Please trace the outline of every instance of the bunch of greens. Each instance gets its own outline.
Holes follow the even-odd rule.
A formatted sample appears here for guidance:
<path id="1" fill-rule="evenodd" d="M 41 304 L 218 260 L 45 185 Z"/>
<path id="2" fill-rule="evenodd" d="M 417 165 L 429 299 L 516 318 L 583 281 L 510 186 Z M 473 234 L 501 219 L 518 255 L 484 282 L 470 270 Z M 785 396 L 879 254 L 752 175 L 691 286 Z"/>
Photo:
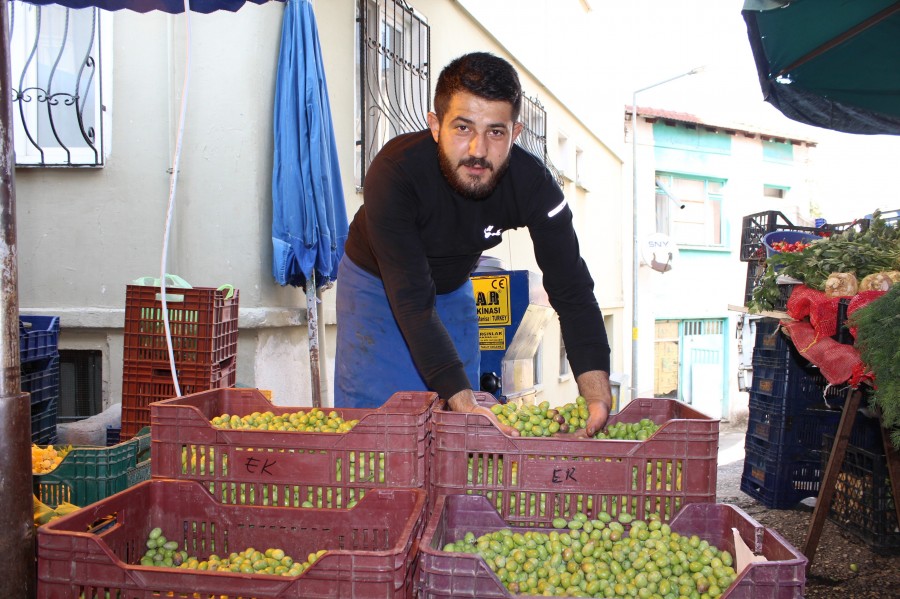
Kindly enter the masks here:
<path id="1" fill-rule="evenodd" d="M 751 312 L 760 312 L 772 309 L 780 294 L 776 280 L 779 275 L 785 275 L 799 280 L 809 287 L 823 290 L 825 282 L 831 274 L 841 272 L 853 273 L 859 281 L 868 275 L 880 272 L 900 269 L 900 227 L 893 226 L 882 218 L 879 212 L 875 212 L 868 225 L 859 231 L 854 227 L 815 242 L 799 252 L 782 253 L 771 256 L 766 260 L 766 270 L 753 292 L 752 299 L 748 307 Z"/>
<path id="2" fill-rule="evenodd" d="M 874 374 L 877 389 L 873 396 L 872 403 L 874 407 L 880 408 L 882 415 L 882 426 L 891 431 L 891 439 L 894 446 L 900 449 L 900 334 L 900 285 L 893 285 L 885 295 L 871 302 L 853 313 L 850 318 L 851 326 L 857 327 L 857 336 L 855 344 L 864 363 Z"/>

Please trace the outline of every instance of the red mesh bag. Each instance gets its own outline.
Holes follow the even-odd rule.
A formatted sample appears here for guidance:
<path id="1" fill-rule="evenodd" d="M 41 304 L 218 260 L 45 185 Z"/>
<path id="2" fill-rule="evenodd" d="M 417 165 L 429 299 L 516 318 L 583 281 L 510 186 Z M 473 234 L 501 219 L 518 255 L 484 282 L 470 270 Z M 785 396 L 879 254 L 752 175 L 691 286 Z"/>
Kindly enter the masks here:
<path id="1" fill-rule="evenodd" d="M 802 320 L 809 316 L 813 305 L 826 298 L 823 292 L 813 289 L 804 285 L 796 285 L 793 289 L 786 306 L 786 310 L 789 316 L 796 320 Z"/>
<path id="2" fill-rule="evenodd" d="M 854 375 L 854 371 L 862 367 L 862 361 L 857 350 L 851 345 L 842 344 L 814 329 L 808 321 L 781 321 L 782 327 L 786 330 L 798 352 L 819 368 L 821 373 L 830 384 L 835 385 L 842 384 L 847 381 Z"/>
<path id="3" fill-rule="evenodd" d="M 827 297 L 823 294 L 822 298 L 817 301 L 812 303 L 809 316 L 810 323 L 817 332 L 824 336 L 831 337 L 837 333 L 838 307 L 841 298 L 837 297 Z"/>
<path id="4" fill-rule="evenodd" d="M 847 307 L 847 318 L 849 319 L 853 312 L 863 307 L 872 301 L 884 295 L 887 291 L 873 290 L 861 292 L 855 295 Z M 857 332 L 857 327 L 850 327 L 850 332 L 855 340 Z"/>

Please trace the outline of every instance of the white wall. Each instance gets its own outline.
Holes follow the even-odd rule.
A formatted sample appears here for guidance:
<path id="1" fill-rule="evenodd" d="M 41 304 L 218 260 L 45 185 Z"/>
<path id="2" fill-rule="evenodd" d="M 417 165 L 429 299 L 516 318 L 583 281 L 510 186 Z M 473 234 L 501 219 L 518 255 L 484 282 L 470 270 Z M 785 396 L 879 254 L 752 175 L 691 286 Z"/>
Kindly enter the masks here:
<path id="1" fill-rule="evenodd" d="M 20 302 L 22 313 L 61 315 L 60 347 L 104 351 L 104 405 L 120 400 L 125 287 L 134 278 L 159 275 L 173 159 L 187 53 L 185 17 L 125 10 L 114 13 L 114 45 L 104 51 L 114 62 L 112 85 L 112 150 L 103 169 L 17 169 L 17 188 Z M 284 3 L 272 2 L 260 6 L 248 4 L 235 13 L 192 14 L 187 113 L 166 271 L 179 274 L 195 286 L 234 285 L 241 292 L 238 383 L 272 390 L 277 403 L 310 404 L 305 296 L 300 289 L 278 287 L 271 274 L 271 230 L 272 106 Z M 431 23 L 432 64 L 442 65 L 463 52 L 482 48 L 510 58 L 520 69 L 526 90 L 547 108 L 551 157 L 561 129 L 587 151 L 596 183 L 588 193 L 567 185 L 585 254 L 597 282 L 597 296 L 606 314 L 618 315 L 622 309 L 621 159 L 608 148 L 616 143 L 599 135 L 566 109 L 552 87 L 542 81 L 456 3 L 449 0 L 421 0 L 412 3 Z M 314 1 L 323 53 L 348 214 L 351 220 L 362 200 L 354 185 L 355 0 Z M 320 346 L 326 405 L 330 403 L 334 344 L 334 288 L 322 292 Z M 513 269 L 536 269 L 527 233 L 516 232 L 497 250 Z M 555 380 L 558 341 L 545 349 L 546 381 Z M 592 116 L 616 130 L 619 113 Z M 613 347 L 621 347 L 622 330 L 609 331 Z M 614 348 L 619 369 L 627 368 Z M 571 384 L 561 394 L 573 396 Z"/>

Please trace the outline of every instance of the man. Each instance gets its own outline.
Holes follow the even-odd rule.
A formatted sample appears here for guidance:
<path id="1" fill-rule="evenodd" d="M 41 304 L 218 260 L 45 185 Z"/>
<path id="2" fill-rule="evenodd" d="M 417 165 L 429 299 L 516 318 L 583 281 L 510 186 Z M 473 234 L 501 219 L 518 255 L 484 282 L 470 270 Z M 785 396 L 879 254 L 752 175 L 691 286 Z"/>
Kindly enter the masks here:
<path id="1" fill-rule="evenodd" d="M 440 74 L 435 90 L 434 111 L 428 114 L 428 130 L 401 135 L 387 143 L 374 159 L 365 179 L 364 203 L 352 221 L 338 276 L 337 295 L 338 331 L 336 362 L 335 406 L 378 407 L 395 391 L 435 390 L 454 411 L 483 413 L 497 423 L 491 411 L 477 405 L 473 391 L 479 380 L 478 326 L 470 275 L 483 251 L 501 244 L 502 231 L 528 226 L 550 302 L 560 317 L 562 333 L 580 392 L 590 408 L 586 433 L 591 436 L 606 424 L 611 402 L 608 341 L 587 266 L 581 258 L 569 208 L 558 185 L 541 161 L 513 143 L 524 128 L 518 120 L 523 95 L 516 71 L 506 60 L 478 51 L 453 60 Z M 518 434 L 510 427 L 500 427 L 509 434 Z"/>

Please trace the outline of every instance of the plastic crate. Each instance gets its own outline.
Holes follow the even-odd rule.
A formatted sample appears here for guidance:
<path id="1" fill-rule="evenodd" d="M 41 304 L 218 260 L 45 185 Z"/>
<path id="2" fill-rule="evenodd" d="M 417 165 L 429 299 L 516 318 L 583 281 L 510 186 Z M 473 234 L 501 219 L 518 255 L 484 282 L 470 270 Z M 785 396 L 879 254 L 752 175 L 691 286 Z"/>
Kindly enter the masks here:
<path id="1" fill-rule="evenodd" d="M 159 365 L 149 362 L 126 361 L 123 368 L 122 406 L 120 439 L 128 440 L 144 427 L 150 425 L 150 404 L 178 396 L 173 381 L 169 364 Z M 237 371 L 235 358 L 230 358 L 215 366 L 192 364 L 175 365 L 181 395 L 187 395 L 211 389 L 231 388 L 236 382 Z"/>
<path id="2" fill-rule="evenodd" d="M 805 232 L 820 235 L 824 232 L 839 230 L 847 225 L 827 225 L 823 228 L 796 226 L 780 211 L 764 211 L 743 217 L 740 256 L 740 260 L 746 262 L 766 258 L 766 252 L 762 240 L 767 233 L 779 230 Z"/>
<path id="3" fill-rule="evenodd" d="M 351 598 L 407 599 L 413 595 L 413 567 L 425 518 L 425 492 L 417 489 L 372 490 L 354 509 L 338 510 L 220 505 L 200 484 L 190 481 L 150 480 L 38 528 L 38 599 L 66 599 L 120 597 L 135 599 L 178 597 L 282 599 Z M 258 550 L 281 548 L 286 554 L 304 562 L 309 553 L 326 550 L 313 566 L 297 577 L 138 566 L 150 530 L 158 526 L 192 556 L 202 559 L 213 553 L 225 555 L 252 547 Z"/>
<path id="4" fill-rule="evenodd" d="M 37 404 L 32 404 L 31 409 L 31 433 L 32 442 L 39 445 L 55 444 L 57 439 L 58 407 L 58 398 L 53 397 L 49 397 Z"/>
<path id="5" fill-rule="evenodd" d="M 150 478 L 148 457 L 147 453 L 150 447 L 150 430 L 143 430 L 142 434 L 128 441 L 109 447 L 74 447 L 53 471 L 43 474 L 33 474 L 33 492 L 42 502 L 51 507 L 67 502 L 80 506 L 86 506 L 127 488 L 136 483 Z"/>
<path id="6" fill-rule="evenodd" d="M 783 356 L 785 360 L 789 358 L 788 354 L 793 350 L 793 345 L 787 335 L 782 332 L 781 327 L 780 320 L 775 318 L 762 318 L 755 321 L 754 355 L 759 349 L 768 357 L 768 352 L 772 352 L 774 356 Z"/>
<path id="7" fill-rule="evenodd" d="M 801 500 L 818 495 L 822 473 L 820 452 L 810 450 L 805 456 L 799 454 L 775 450 L 771 451 L 751 442 L 745 446 L 744 468 L 740 485 L 741 491 L 771 509 L 784 509 L 792 507 Z"/>
<path id="8" fill-rule="evenodd" d="M 749 306 L 753 298 L 753 292 L 761 283 L 762 278 L 766 271 L 767 266 L 765 260 L 752 260 L 748 262 L 745 288 L 744 305 Z M 787 303 L 795 285 L 788 283 L 778 283 L 779 297 L 772 302 L 772 310 L 784 312 L 787 310 Z"/>
<path id="9" fill-rule="evenodd" d="M 418 599 L 457 598 L 502 599 L 533 599 L 531 595 L 511 594 L 479 555 L 442 551 L 445 545 L 461 538 L 469 531 L 477 536 L 511 527 L 511 523 L 503 519 L 484 497 L 452 495 L 439 497 L 422 535 L 417 581 Z M 733 527 L 737 529 L 742 539 L 755 553 L 764 555 L 769 561 L 750 564 L 720 597 L 727 599 L 798 599 L 803 597 L 806 579 L 805 570 L 808 560 L 776 531 L 762 526 L 740 509 L 732 505 L 707 503 L 687 505 L 671 521 L 672 530 L 682 535 L 696 535 L 721 549 L 734 553 Z"/>
<path id="10" fill-rule="evenodd" d="M 677 401 L 668 399 L 634 399 L 608 422 L 636 422 L 647 417 L 662 426 L 646 441 L 509 437 L 503 434 L 486 416 L 435 410 L 430 489 L 431 502 L 440 494 L 475 494 L 489 497 L 504 519 L 517 526 L 548 526 L 556 516 L 570 517 L 578 511 L 591 515 L 604 510 L 614 516 L 624 511 L 642 519 L 646 513 L 659 512 L 667 521 L 685 504 L 715 501 L 719 422 Z M 487 408 L 497 402 L 489 394 L 477 393 L 479 403 Z"/>
<path id="11" fill-rule="evenodd" d="M 761 400 L 782 405 L 785 412 L 794 413 L 818 406 L 837 408 L 842 406 L 846 398 L 846 387 L 829 385 L 819 369 L 810 363 L 792 347 L 784 353 L 756 349 L 751 360 L 753 372 L 750 393 Z"/>
<path id="12" fill-rule="evenodd" d="M 176 365 L 189 364 L 215 365 L 237 355 L 239 291 L 235 289 L 219 289 L 198 287 L 187 289 L 168 287 L 166 291 L 167 310 L 173 350 Z M 159 286 L 128 285 L 126 289 L 125 327 L 124 334 L 124 361 L 147 361 L 163 364 L 170 362 L 163 319 L 162 299 Z"/>
<path id="13" fill-rule="evenodd" d="M 60 328 L 59 317 L 53 316 L 19 315 L 19 332 L 20 362 L 24 363 L 58 356 L 58 340 Z"/>
<path id="14" fill-rule="evenodd" d="M 21 366 L 20 385 L 22 391 L 30 393 L 32 441 L 38 444 L 50 444 L 55 442 L 57 431 L 59 392 L 59 357 L 27 362 Z"/>
<path id="15" fill-rule="evenodd" d="M 841 416 L 841 411 L 812 409 L 786 411 L 783 407 L 787 402 L 769 402 L 767 397 L 750 392 L 747 437 L 746 446 L 754 444 L 773 450 L 777 449 L 784 453 L 793 453 L 802 454 L 814 452 L 817 456 L 822 447 L 822 436 L 828 434 L 835 435 Z"/>
<path id="16" fill-rule="evenodd" d="M 299 506 L 308 501 L 317 507 L 344 507 L 372 488 L 425 488 L 432 412 L 437 395 L 431 392 L 397 392 L 378 409 L 333 408 L 345 420 L 359 419 L 358 425 L 346 433 L 329 433 L 216 429 L 209 420 L 224 413 L 243 416 L 258 412 L 310 412 L 313 408 L 272 405 L 257 389 L 235 388 L 204 392 L 156 403 L 151 406 L 152 456 L 152 476 L 201 481 L 221 502 L 263 505 Z"/>
<path id="17" fill-rule="evenodd" d="M 116 427 L 106 426 L 106 445 L 107 447 L 115 445 L 119 443 L 120 439 L 121 427 Z"/>
<path id="18" fill-rule="evenodd" d="M 30 362 L 22 365 L 20 372 L 20 381 L 21 391 L 30 393 L 32 406 L 43 403 L 47 399 L 59 397 L 59 357 Z"/>
<path id="19" fill-rule="evenodd" d="M 893 553 L 900 552 L 900 534 L 884 449 L 873 451 L 857 447 L 851 442 L 847 447 L 843 464 L 837 479 L 828 517 L 835 523 L 856 536 L 872 548 L 889 551 Z M 833 435 L 824 437 L 825 446 L 830 447 L 834 440 Z M 823 461 L 823 470 L 827 459 L 827 454 Z"/>

